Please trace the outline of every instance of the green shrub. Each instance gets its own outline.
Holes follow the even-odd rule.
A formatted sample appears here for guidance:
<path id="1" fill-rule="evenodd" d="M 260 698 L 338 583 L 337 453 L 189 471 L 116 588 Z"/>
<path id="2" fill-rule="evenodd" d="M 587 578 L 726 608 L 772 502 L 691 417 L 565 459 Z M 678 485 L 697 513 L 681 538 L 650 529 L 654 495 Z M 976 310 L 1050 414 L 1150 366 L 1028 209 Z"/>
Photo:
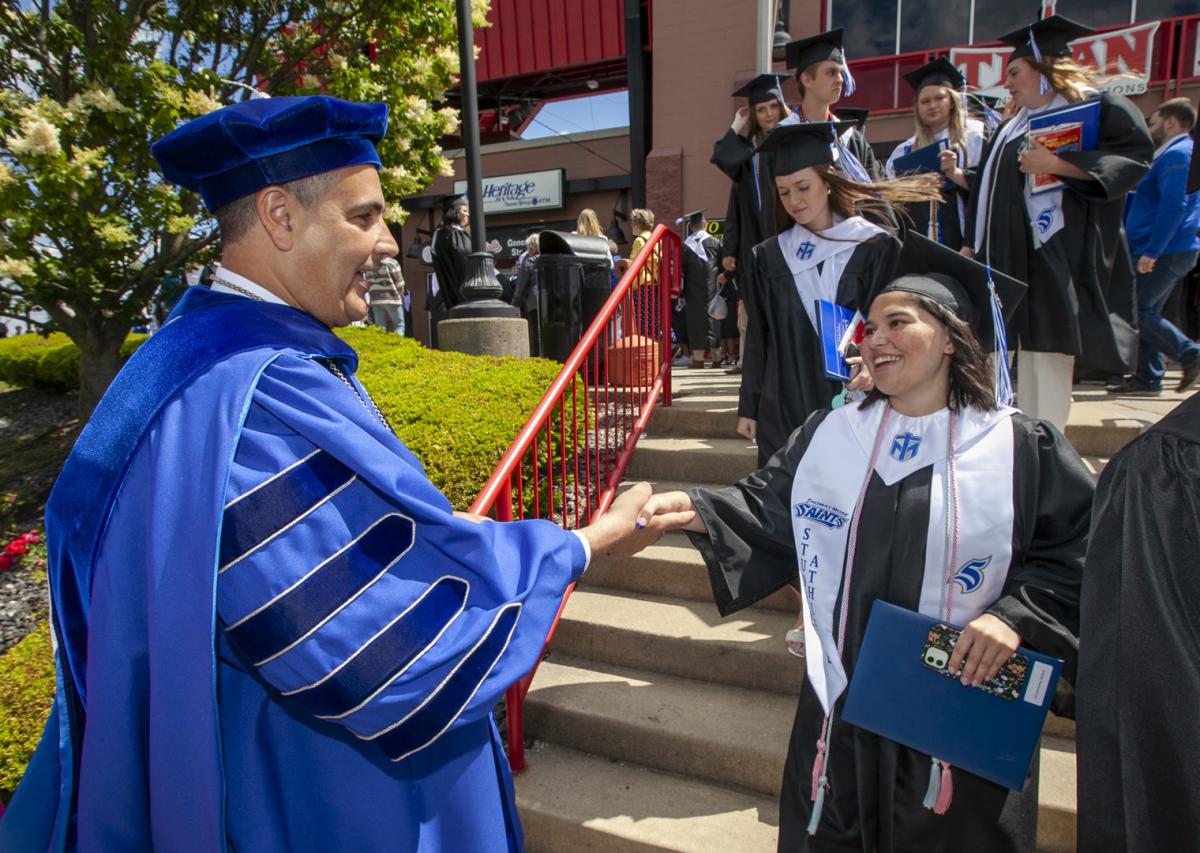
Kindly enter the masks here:
<path id="1" fill-rule="evenodd" d="M 0 658 L 0 797 L 6 801 L 16 787 L 39 740 L 53 701 L 55 678 L 49 627 L 42 622 Z"/>
<path id="2" fill-rule="evenodd" d="M 559 364 L 538 359 L 485 358 L 427 350 L 414 341 L 372 328 L 349 328 L 338 333 L 361 355 L 358 376 L 407 446 L 424 462 L 430 479 L 448 496 L 456 508 L 466 510 L 559 370 Z M 41 734 L 54 692 L 54 672 L 48 632 L 43 626 L 0 657 L 0 799 L 6 800 L 17 783 Z M 56 370 L 65 370 L 66 358 L 52 340 L 5 348 L 15 340 L 1 341 L 0 371 L 22 359 L 44 369 L 47 356 L 53 351 Z"/>
<path id="3" fill-rule="evenodd" d="M 34 387 L 49 391 L 64 392 L 78 390 L 79 349 L 65 334 L 56 333 L 44 338 L 37 335 L 24 335 L 0 340 L 0 380 L 21 387 Z M 131 334 L 122 346 L 121 355 L 125 360 L 147 339 L 147 335 Z"/>

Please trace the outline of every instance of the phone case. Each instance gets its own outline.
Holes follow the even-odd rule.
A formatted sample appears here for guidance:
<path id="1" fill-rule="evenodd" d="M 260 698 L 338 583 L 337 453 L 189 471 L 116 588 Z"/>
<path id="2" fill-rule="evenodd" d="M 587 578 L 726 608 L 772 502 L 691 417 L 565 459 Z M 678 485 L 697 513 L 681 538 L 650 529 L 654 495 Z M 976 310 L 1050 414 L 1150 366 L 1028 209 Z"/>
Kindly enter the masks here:
<path id="1" fill-rule="evenodd" d="M 950 672 L 948 664 L 961 631 L 941 623 L 937 623 L 930 628 L 922 655 L 923 665 L 950 678 L 958 679 L 961 675 L 961 666 L 959 672 Z M 996 677 L 979 685 L 980 690 L 1008 701 L 1016 701 L 1020 696 L 1030 669 L 1029 659 L 1024 654 L 1014 653 L 1002 666 Z"/>

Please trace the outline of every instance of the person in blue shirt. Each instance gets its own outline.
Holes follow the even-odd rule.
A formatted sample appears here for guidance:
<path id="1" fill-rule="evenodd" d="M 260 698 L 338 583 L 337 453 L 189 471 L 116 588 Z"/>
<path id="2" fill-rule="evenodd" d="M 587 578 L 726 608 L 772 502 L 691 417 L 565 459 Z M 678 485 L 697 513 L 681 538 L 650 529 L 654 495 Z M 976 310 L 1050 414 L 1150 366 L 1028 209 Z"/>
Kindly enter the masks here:
<path id="1" fill-rule="evenodd" d="M 1180 362 L 1184 374 L 1176 390 L 1182 392 L 1192 387 L 1200 376 L 1200 347 L 1162 316 L 1164 306 L 1179 282 L 1195 267 L 1200 247 L 1200 192 L 1186 193 L 1187 177 L 1194 144 L 1189 135 L 1196 122 L 1197 110 L 1187 97 L 1168 100 L 1152 113 L 1148 124 L 1156 149 L 1152 166 L 1139 183 L 1125 220 L 1131 254 L 1136 259 L 1139 318 L 1139 348 L 1136 374 L 1126 382 L 1109 389 L 1113 394 L 1154 395 L 1161 394 L 1165 355 Z"/>
<path id="2" fill-rule="evenodd" d="M 189 289 L 164 325 L 125 365 L 80 436 L 48 501 L 46 525 L 58 689 L 45 734 L 0 826 L 0 850 L 193 851 L 520 851 L 524 845 L 508 765 L 491 711 L 503 691 L 537 662 L 567 586 L 582 575 L 591 555 L 648 543 L 633 521 L 650 490 L 644 483 L 619 499 L 599 522 L 573 534 L 546 520 L 497 523 L 453 511 L 356 378 L 357 354 L 331 331 L 366 316 L 367 274 L 398 249 L 385 224 L 375 145 L 387 131 L 387 107 L 314 96 L 247 100 L 193 120 L 154 144 L 164 179 L 199 193 L 221 229 L 223 255 L 210 286 Z"/>

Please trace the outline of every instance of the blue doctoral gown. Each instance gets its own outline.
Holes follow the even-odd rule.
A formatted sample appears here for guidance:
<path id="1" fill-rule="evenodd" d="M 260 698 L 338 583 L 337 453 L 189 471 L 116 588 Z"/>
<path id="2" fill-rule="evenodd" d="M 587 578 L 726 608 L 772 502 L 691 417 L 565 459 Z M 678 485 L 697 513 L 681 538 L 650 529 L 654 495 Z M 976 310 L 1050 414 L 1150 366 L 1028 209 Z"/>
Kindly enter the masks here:
<path id="1" fill-rule="evenodd" d="M 507 686 L 534 666 L 566 586 L 583 572 L 587 557 L 578 538 L 546 521 L 474 524 L 455 517 L 416 459 L 383 423 L 354 377 L 356 354 L 324 326 L 296 309 L 195 289 L 186 294 L 167 325 L 135 354 L 96 409 L 57 482 L 46 511 L 54 626 L 58 644 L 58 693 L 43 739 L 0 827 L 1 850 L 511 851 L 523 847 L 510 774 L 490 711 Z"/>

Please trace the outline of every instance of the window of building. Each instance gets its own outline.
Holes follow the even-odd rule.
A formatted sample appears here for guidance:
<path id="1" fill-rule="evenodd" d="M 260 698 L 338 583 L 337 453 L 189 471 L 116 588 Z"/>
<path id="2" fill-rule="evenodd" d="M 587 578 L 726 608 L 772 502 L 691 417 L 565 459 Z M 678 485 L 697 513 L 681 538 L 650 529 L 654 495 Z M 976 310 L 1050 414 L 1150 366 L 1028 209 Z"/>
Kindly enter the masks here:
<path id="1" fill-rule="evenodd" d="M 1132 7 L 1130 0 L 1058 0 L 1056 7 L 1057 13 L 1090 27 L 1096 28 L 1130 23 Z M 1139 9 L 1139 19 L 1147 16 Z"/>
<path id="2" fill-rule="evenodd" d="M 1197 7 L 1195 0 L 1134 0 L 1135 5 L 1136 20 L 1151 20 L 1183 16 L 1195 14 Z"/>
<path id="3" fill-rule="evenodd" d="M 942 0 L 902 0 L 900 39 L 899 52 L 903 53 L 969 43 L 970 4 L 965 2 L 947 3 Z"/>
<path id="4" fill-rule="evenodd" d="M 843 0 L 830 0 L 832 7 L 832 27 L 845 27 L 844 46 L 847 56 L 851 61 L 868 57 L 892 54 L 896 53 L 896 28 L 899 0 L 856 0 L 850 3 Z"/>
<path id="5" fill-rule="evenodd" d="M 543 101 L 519 130 L 520 138 L 528 140 L 575 134 L 592 131 L 627 127 L 629 114 L 628 99 L 628 89 Z"/>

